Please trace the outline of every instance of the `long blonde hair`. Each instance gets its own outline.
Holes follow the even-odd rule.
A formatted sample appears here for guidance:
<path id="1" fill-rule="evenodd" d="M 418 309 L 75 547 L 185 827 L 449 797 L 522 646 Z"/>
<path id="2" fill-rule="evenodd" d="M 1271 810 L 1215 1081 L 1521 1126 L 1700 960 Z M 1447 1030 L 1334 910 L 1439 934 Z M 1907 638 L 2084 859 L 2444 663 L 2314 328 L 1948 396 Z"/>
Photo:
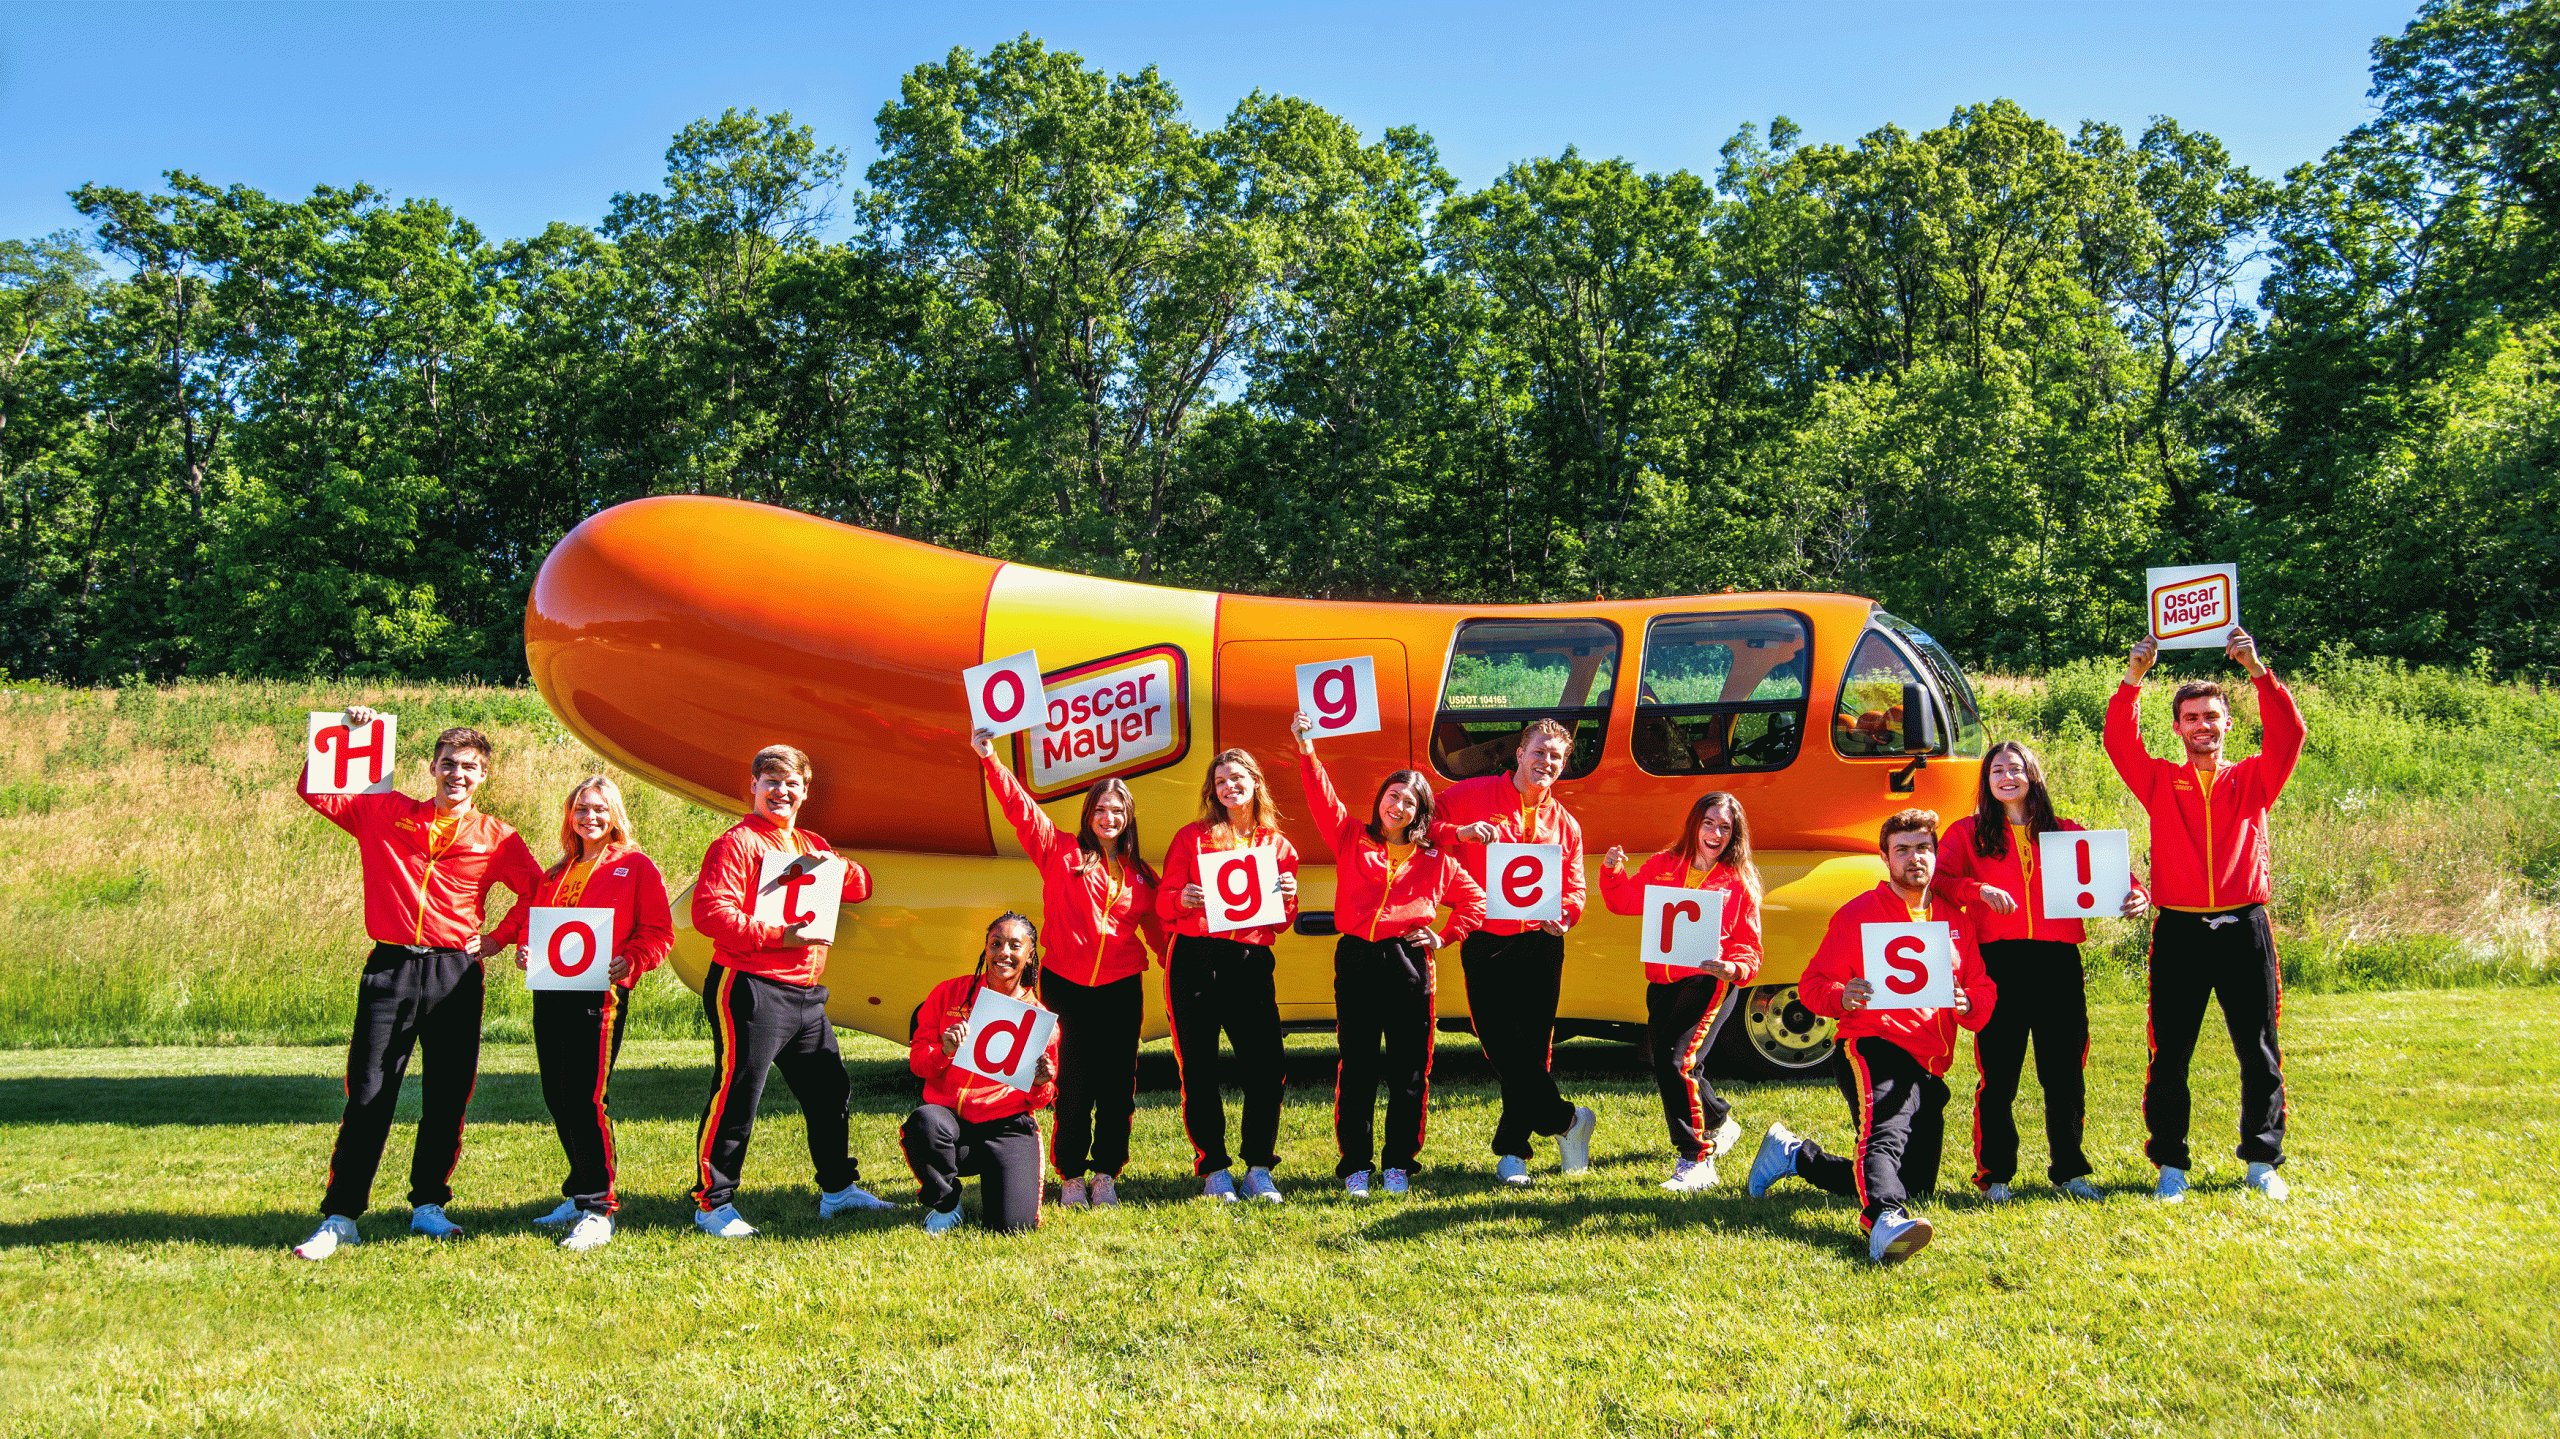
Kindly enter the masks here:
<path id="1" fill-rule="evenodd" d="M 546 872 L 553 877 L 563 873 L 571 863 L 583 857 L 583 841 L 574 828 L 574 812 L 582 796 L 592 791 L 600 795 L 609 812 L 608 832 L 598 849 L 618 843 L 627 845 L 635 843 L 625 801 L 617 784 L 610 776 L 593 775 L 575 784 L 564 801 L 560 838 L 562 857 Z"/>
<path id="2" fill-rule="evenodd" d="M 1269 787 L 1259 763 L 1249 751 L 1229 748 L 1214 755 L 1204 775 L 1200 795 L 1199 822 L 1215 836 L 1235 837 L 1226 808 L 1216 797 L 1214 775 L 1219 766 L 1231 765 L 1245 772 L 1254 782 L 1254 795 L 1250 806 L 1252 830 L 1277 829 L 1283 818 L 1272 799 Z"/>

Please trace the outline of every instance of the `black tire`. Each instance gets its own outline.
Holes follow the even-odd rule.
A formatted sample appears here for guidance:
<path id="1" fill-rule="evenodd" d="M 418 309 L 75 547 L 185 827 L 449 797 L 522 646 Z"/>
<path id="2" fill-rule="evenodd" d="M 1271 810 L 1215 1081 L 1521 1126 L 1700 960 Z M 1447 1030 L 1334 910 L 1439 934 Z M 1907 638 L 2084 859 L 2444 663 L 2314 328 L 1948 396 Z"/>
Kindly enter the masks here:
<path id="1" fill-rule="evenodd" d="M 1757 986 L 1743 993 L 1718 1040 L 1714 1053 L 1719 1069 L 1736 1077 L 1769 1080 L 1804 1079 L 1826 1075 L 1836 1048 L 1836 1021 L 1814 1015 L 1798 1001 L 1795 983 Z"/>

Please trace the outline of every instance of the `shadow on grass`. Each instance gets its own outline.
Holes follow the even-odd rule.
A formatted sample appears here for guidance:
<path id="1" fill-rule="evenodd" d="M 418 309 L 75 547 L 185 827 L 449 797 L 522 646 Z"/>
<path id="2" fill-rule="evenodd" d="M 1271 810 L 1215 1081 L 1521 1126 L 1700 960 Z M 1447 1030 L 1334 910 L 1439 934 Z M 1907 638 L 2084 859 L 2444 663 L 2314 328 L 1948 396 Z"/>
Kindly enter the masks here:
<path id="1" fill-rule="evenodd" d="M 1864 1263 L 1868 1258 L 1867 1242 L 1851 1216 L 1844 1230 L 1844 1210 L 1817 1192 L 1778 1193 L 1756 1201 L 1742 1195 L 1630 1195 L 1610 1193 L 1560 1196 L 1552 1189 L 1509 1190 L 1493 1179 L 1437 1171 L 1422 1180 L 1427 1202 L 1380 1210 L 1362 1231 L 1371 1242 L 1412 1241 L 1479 1226 L 1529 1224 L 1550 1236 L 1634 1227 L 1765 1235 Z"/>
<path id="2" fill-rule="evenodd" d="M 280 1257 L 311 1234 L 319 1219 L 316 1209 L 305 1211 L 268 1210 L 248 1213 L 180 1213 L 161 1210 L 98 1211 L 0 1224 L 0 1250 L 94 1244 L 183 1243 L 275 1252 Z M 392 1196 L 358 1221 L 362 1244 L 331 1262 L 342 1263 L 399 1245 L 421 1250 L 448 1248 L 457 1255 L 494 1240 L 526 1238 L 555 1242 L 562 1232 L 531 1222 L 552 1210 L 557 1198 L 497 1207 L 473 1206 L 466 1188 L 447 1212 L 466 1232 L 458 1240 L 436 1241 L 413 1235 L 408 1228 L 408 1210 L 396 1179 L 386 1181 Z M 917 1225 L 922 1213 L 913 1206 L 818 1219 L 813 1187 L 744 1189 L 735 1202 L 760 1232 L 754 1243 L 787 1242 Z M 693 1234 L 694 1205 L 680 1196 L 651 1195 L 625 1199 L 617 1219 L 617 1238 L 666 1232 L 707 1245 L 742 1241 L 717 1241 Z"/>

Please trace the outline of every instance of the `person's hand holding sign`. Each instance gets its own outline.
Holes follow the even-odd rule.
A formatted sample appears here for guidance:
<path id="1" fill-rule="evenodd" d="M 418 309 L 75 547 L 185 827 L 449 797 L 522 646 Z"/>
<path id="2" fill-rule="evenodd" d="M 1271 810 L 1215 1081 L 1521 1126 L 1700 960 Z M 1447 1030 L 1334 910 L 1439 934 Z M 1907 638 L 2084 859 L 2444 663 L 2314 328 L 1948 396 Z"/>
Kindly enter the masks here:
<path id="1" fill-rule="evenodd" d="M 2226 656 L 2242 666 L 2252 679 L 2265 675 L 2269 669 L 2258 655 L 2254 638 L 2235 625 L 2230 632 L 2226 648 Z"/>
<path id="2" fill-rule="evenodd" d="M 2134 644 L 2129 651 L 2125 683 L 2139 685 L 2157 661 L 2160 647 L 2157 639 L 2147 635 Z"/>
<path id="3" fill-rule="evenodd" d="M 342 722 L 351 730 L 362 729 L 372 724 L 376 714 L 367 705 L 352 704 L 344 708 L 341 717 Z"/>
<path id="4" fill-rule="evenodd" d="M 964 1021 L 955 1021 L 943 1030 L 940 1037 L 941 1047 L 946 1055 L 956 1055 L 966 1035 L 967 1027 Z"/>
<path id="5" fill-rule="evenodd" d="M 994 733 L 983 726 L 972 730 L 968 742 L 972 750 L 982 758 L 991 757 L 994 750 Z"/>
<path id="6" fill-rule="evenodd" d="M 1035 1084 L 1045 1084 L 1053 1082 L 1056 1077 L 1056 1067 L 1054 1059 L 1044 1052 L 1035 1065 L 1033 1079 Z"/>
<path id="7" fill-rule="evenodd" d="M 1301 711 L 1293 715 L 1290 727 L 1300 754 L 1311 754 L 1313 750 L 1311 736 L 1315 726 L 1314 717 L 1307 712 Z"/>
<path id="8" fill-rule="evenodd" d="M 1843 987 L 1841 997 L 1841 1007 L 1844 1013 L 1852 1013 L 1865 1008 L 1873 994 L 1873 985 L 1862 977 L 1848 980 Z"/>

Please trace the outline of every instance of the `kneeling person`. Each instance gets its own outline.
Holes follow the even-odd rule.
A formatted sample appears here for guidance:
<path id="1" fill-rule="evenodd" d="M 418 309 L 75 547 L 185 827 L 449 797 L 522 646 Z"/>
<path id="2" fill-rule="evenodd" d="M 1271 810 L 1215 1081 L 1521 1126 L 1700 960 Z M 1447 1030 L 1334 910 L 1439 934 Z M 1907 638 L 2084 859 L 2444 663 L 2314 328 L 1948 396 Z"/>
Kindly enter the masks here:
<path id="1" fill-rule="evenodd" d="M 1748 1189 L 1757 1198 L 1777 1179 L 1793 1174 L 1830 1193 L 1859 1198 L 1874 1261 L 1894 1265 L 1926 1245 L 1934 1234 L 1929 1221 L 1906 1212 L 1909 1196 L 1934 1192 L 1943 1143 L 1943 1114 L 1950 1093 L 1943 1079 L 1953 1057 L 1957 1027 L 1978 1031 L 1991 1019 L 1996 991 L 1981 964 L 1970 919 L 1961 908 L 1929 892 L 1935 872 L 1937 816 L 1933 811 L 1907 808 L 1885 821 L 1878 840 L 1889 878 L 1837 911 L 1798 986 L 1799 999 L 1814 1013 L 1839 1019 L 1838 1077 L 1861 1136 L 1858 1150 L 1846 1157 L 1831 1154 L 1772 1123 L 1752 1166 Z M 1864 977 L 1862 926 L 1872 923 L 1921 923 L 1948 922 L 1957 960 L 1952 1008 L 1878 1009 L 1871 1006 L 1874 990 Z"/>
<path id="2" fill-rule="evenodd" d="M 1037 1006 L 1037 931 L 1027 918 L 1009 911 L 989 926 L 977 971 L 938 984 L 920 1007 L 910 1054 L 911 1070 L 924 1081 L 923 1101 L 901 1128 L 902 1145 L 928 1211 L 924 1224 L 929 1233 L 946 1232 L 961 1223 L 961 1178 L 981 1177 L 981 1224 L 999 1233 L 1037 1228 L 1044 1182 L 1038 1112 L 1055 1101 L 1058 1035 L 1054 1028 L 1034 1071 L 1034 1085 L 1027 1092 L 961 1067 L 954 1062 L 966 1035 L 966 1022 L 983 988 Z"/>

